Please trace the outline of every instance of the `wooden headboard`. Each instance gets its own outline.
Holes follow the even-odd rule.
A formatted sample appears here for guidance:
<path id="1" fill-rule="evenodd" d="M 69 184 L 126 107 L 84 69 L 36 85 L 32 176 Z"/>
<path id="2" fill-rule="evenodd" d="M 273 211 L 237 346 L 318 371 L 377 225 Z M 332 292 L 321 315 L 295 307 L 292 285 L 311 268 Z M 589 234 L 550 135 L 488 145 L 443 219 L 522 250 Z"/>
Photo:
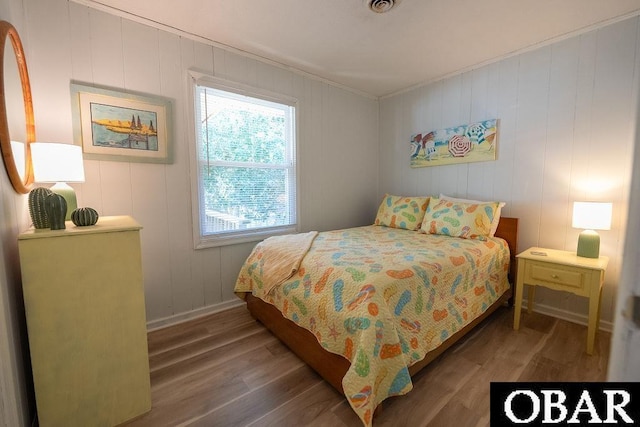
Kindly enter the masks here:
<path id="1" fill-rule="evenodd" d="M 515 285 L 516 271 L 517 240 L 518 228 L 518 218 L 501 217 L 496 231 L 495 236 L 504 239 L 508 244 L 510 252 L 510 263 L 509 280 L 512 285 Z"/>

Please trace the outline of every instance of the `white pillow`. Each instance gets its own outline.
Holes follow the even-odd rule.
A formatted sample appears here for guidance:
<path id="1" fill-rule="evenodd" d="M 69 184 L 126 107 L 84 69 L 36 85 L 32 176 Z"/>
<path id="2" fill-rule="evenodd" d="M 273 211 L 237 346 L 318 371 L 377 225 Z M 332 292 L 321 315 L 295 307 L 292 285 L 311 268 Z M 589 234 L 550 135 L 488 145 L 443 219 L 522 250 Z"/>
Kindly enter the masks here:
<path id="1" fill-rule="evenodd" d="M 494 236 L 497 229 L 501 213 L 501 209 L 507 204 L 504 202 L 498 202 L 499 204 L 491 224 L 491 229 L 489 234 L 490 238 Z M 455 202 L 476 204 L 487 203 L 487 201 L 482 201 L 469 199 L 457 198 L 451 197 L 440 193 L 439 198 L 444 199 Z"/>

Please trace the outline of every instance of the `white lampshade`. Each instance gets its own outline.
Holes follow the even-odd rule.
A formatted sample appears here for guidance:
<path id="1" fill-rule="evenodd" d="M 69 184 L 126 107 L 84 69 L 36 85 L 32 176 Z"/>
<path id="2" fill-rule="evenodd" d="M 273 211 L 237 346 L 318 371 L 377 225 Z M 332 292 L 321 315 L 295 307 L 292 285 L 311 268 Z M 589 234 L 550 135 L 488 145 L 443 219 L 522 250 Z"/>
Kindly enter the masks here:
<path id="1" fill-rule="evenodd" d="M 34 181 L 42 183 L 56 183 L 49 190 L 60 195 L 65 199 L 67 207 L 65 219 L 68 220 L 71 218 L 71 214 L 77 207 L 77 200 L 74 189 L 67 184 L 70 182 L 85 182 L 82 152 L 82 147 L 74 145 L 59 143 L 43 143 L 35 142 L 30 144 L 33 170 L 34 174 Z"/>
<path id="2" fill-rule="evenodd" d="M 572 225 L 573 228 L 592 230 L 610 230 L 611 226 L 612 212 L 612 203 L 604 202 L 574 202 Z"/>
<path id="3" fill-rule="evenodd" d="M 34 181 L 43 183 L 52 182 L 84 182 L 84 172 L 82 150 L 81 146 L 59 143 L 47 143 L 35 142 L 30 144 L 34 176 Z"/>

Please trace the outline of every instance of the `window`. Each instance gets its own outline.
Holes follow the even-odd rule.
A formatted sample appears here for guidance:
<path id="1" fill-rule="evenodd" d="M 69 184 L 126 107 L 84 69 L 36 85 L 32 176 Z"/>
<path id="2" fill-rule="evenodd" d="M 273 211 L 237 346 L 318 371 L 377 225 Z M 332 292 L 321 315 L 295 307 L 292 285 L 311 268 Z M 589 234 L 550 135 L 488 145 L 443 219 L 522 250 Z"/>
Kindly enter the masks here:
<path id="1" fill-rule="evenodd" d="M 196 246 L 203 247 L 261 239 L 272 234 L 295 231 L 296 223 L 295 101 L 254 90 L 207 78 L 195 79 L 194 92 L 195 119 L 199 229 Z"/>

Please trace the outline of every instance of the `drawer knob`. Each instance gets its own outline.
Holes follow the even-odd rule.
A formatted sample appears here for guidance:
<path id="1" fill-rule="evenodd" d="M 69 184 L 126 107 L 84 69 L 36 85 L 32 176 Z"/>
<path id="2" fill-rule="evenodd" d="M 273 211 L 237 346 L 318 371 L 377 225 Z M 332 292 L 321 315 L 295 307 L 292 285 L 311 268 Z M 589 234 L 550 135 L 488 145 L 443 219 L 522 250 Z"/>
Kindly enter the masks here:
<path id="1" fill-rule="evenodd" d="M 551 277 L 555 279 L 557 279 L 560 277 L 556 274 L 552 274 Z"/>

